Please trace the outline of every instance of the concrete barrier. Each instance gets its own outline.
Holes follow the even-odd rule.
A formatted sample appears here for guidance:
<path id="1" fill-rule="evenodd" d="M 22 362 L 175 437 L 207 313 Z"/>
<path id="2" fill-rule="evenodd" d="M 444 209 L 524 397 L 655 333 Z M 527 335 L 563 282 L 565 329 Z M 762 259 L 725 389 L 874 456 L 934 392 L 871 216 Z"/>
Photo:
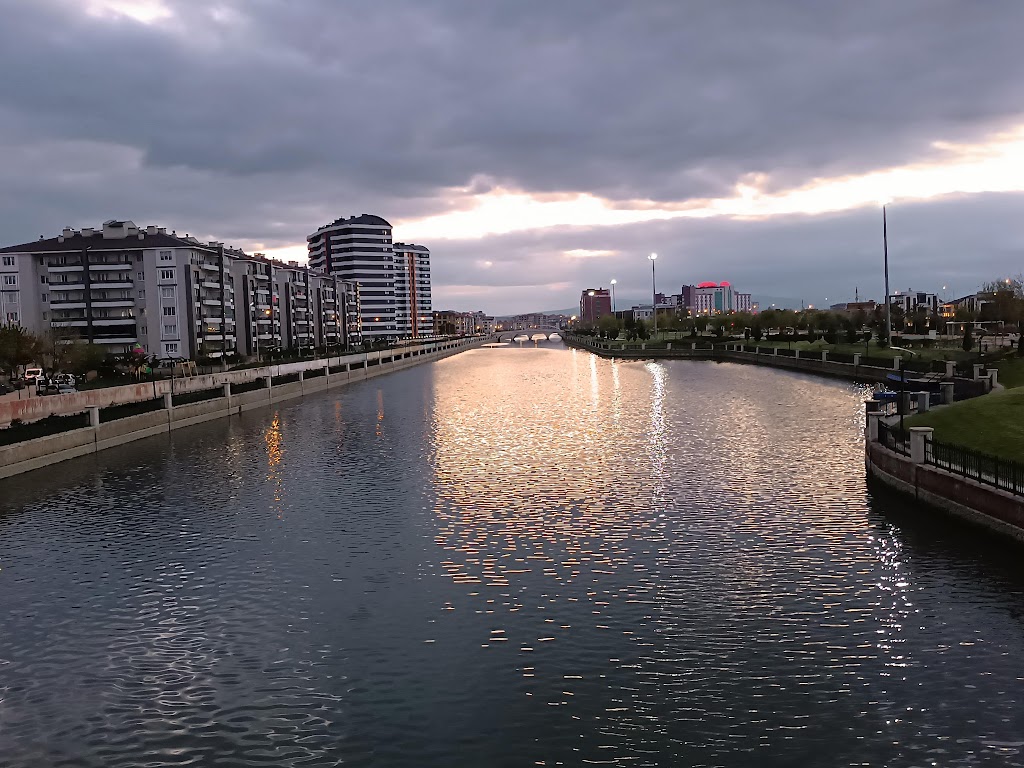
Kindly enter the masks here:
<path id="1" fill-rule="evenodd" d="M 367 361 L 375 361 L 375 367 L 383 359 L 391 357 L 393 353 L 377 351 L 288 363 L 182 378 L 166 379 L 98 389 L 62 395 L 30 397 L 25 399 L 0 401 L 0 428 L 5 427 L 15 420 L 28 423 L 54 415 L 67 415 L 85 412 L 91 407 L 105 407 L 159 398 L 168 393 L 191 393 L 215 388 L 228 384 L 248 383 L 260 378 L 286 376 L 328 366 L 333 367 L 358 364 L 364 367 Z M 414 345 L 404 349 L 402 354 L 416 352 L 418 361 L 428 355 L 440 355 L 461 350 L 484 343 L 488 339 L 470 339 L 463 341 Z"/>
<path id="2" fill-rule="evenodd" d="M 126 443 L 270 405 L 274 403 L 424 363 L 433 362 L 481 345 L 488 339 L 474 339 L 431 347 L 417 346 L 416 353 L 404 357 L 396 355 L 381 362 L 380 353 L 370 353 L 378 362 L 367 369 L 365 365 L 368 355 L 348 356 L 359 360 L 335 358 L 241 371 L 241 383 L 263 378 L 283 377 L 308 370 L 347 365 L 358 362 L 362 367 L 351 370 L 237 394 L 230 393 L 230 373 L 193 377 L 187 389 L 176 387 L 173 392 L 179 394 L 220 388 L 226 396 L 171 407 L 173 390 L 157 388 L 155 396 L 152 384 L 110 388 L 77 393 L 86 397 L 55 404 L 56 408 L 70 408 L 69 413 L 93 412 L 92 426 L 0 447 L 0 479 L 36 469 Z M 161 396 L 166 407 L 154 411 L 102 423 L 101 407 L 153 399 Z M 32 398 L 46 403 L 58 397 L 73 398 L 77 395 Z M 115 397 L 127 389 L 129 400 L 119 401 Z"/>

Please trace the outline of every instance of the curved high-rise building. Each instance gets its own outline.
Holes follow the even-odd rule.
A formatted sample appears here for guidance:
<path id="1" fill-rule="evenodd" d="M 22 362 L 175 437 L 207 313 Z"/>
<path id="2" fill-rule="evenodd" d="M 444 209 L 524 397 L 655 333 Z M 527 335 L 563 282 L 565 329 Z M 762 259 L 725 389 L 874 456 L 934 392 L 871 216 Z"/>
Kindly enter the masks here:
<path id="1" fill-rule="evenodd" d="M 307 238 L 309 266 L 359 285 L 362 320 L 362 336 L 369 339 L 407 335 L 399 329 L 396 317 L 396 272 L 392 238 L 392 227 L 388 221 L 376 215 L 363 214 L 346 218 L 340 218 L 320 228 Z"/>

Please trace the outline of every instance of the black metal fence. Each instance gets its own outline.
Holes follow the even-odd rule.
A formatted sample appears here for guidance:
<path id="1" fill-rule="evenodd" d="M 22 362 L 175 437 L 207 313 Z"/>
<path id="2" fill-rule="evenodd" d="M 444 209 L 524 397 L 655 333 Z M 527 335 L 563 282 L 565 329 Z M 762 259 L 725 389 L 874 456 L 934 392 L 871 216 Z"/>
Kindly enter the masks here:
<path id="1" fill-rule="evenodd" d="M 901 431 L 897 425 L 890 425 L 880 422 L 878 425 L 878 442 L 887 448 L 903 455 L 910 455 L 910 451 L 908 433 Z"/>
<path id="2" fill-rule="evenodd" d="M 958 445 L 945 443 L 932 439 L 925 442 L 925 462 L 942 469 L 1009 492 L 1015 495 L 1024 495 L 1024 464 L 991 455 Z"/>

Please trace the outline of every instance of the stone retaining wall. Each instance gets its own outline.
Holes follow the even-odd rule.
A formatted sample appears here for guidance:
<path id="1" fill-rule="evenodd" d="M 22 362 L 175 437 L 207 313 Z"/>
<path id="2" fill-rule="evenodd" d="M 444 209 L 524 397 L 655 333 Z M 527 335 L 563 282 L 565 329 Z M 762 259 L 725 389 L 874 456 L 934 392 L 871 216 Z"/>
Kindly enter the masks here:
<path id="1" fill-rule="evenodd" d="M 996 488 L 924 463 L 921 456 L 905 456 L 888 449 L 868 436 L 865 449 L 866 468 L 869 475 L 888 486 L 939 510 L 1006 535 L 1024 543 L 1024 499 Z"/>

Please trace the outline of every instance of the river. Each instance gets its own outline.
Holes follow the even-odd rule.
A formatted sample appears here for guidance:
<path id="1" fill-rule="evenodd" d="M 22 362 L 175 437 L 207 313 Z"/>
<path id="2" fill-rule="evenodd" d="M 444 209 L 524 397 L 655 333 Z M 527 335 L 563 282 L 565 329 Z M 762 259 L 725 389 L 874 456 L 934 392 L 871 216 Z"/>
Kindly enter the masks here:
<path id="1" fill-rule="evenodd" d="M 3 766 L 510 766 L 565 765 L 685 766 L 1024 765 L 1024 576 L 1019 548 L 865 486 L 860 386 L 752 366 L 689 361 L 615 362 L 545 344 L 485 348 L 346 387 L 107 451 L 0 482 L 0 760 Z"/>

